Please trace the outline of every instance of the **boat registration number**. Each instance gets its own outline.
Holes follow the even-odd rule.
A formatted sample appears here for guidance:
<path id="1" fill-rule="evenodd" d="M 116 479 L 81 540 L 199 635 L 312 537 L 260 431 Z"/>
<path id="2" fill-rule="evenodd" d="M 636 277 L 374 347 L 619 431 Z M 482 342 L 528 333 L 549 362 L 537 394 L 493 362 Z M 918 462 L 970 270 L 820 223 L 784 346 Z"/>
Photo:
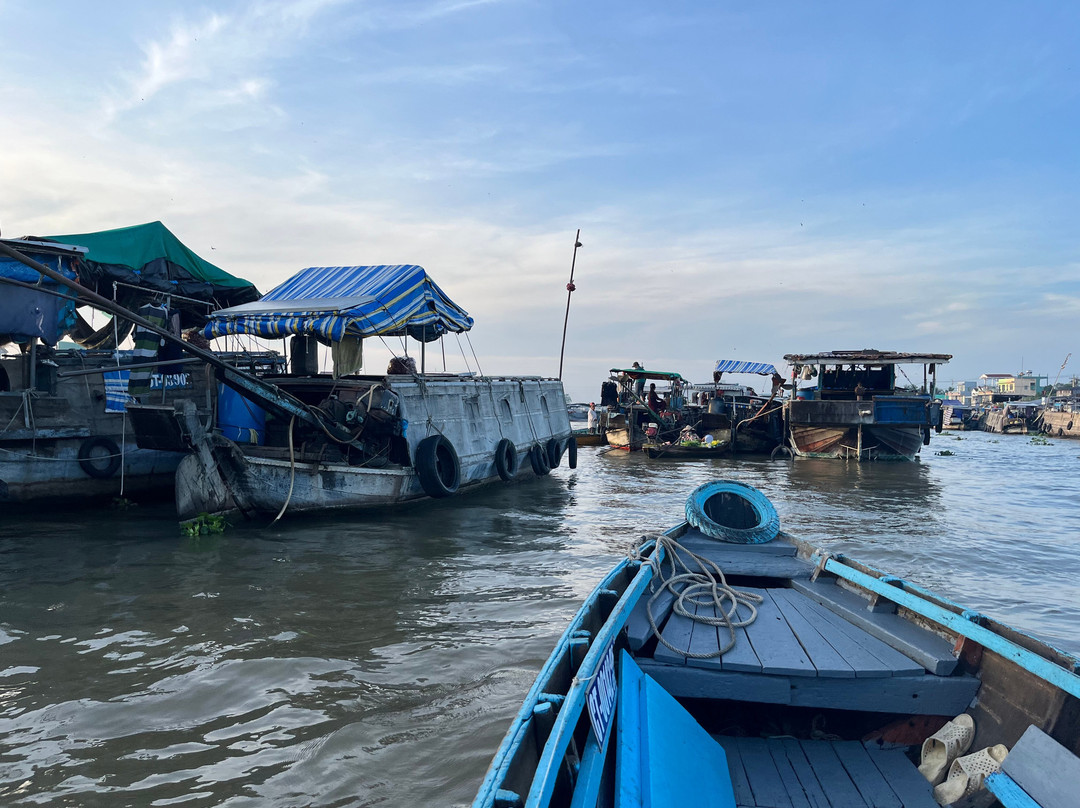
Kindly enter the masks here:
<path id="1" fill-rule="evenodd" d="M 586 695 L 587 706 L 591 724 L 599 745 L 603 746 L 607 734 L 610 728 L 615 711 L 617 691 L 615 675 L 613 647 L 609 644 L 599 663 Z"/>

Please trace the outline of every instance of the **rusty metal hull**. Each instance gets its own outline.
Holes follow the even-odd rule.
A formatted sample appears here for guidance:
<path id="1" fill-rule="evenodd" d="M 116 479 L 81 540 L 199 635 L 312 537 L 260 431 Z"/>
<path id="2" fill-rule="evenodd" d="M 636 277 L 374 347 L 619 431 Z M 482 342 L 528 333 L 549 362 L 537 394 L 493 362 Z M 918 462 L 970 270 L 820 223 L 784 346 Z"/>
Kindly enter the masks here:
<path id="1" fill-rule="evenodd" d="M 1080 413 L 1066 412 L 1044 411 L 1041 422 L 1043 432 L 1054 437 L 1075 438 L 1080 438 Z"/>

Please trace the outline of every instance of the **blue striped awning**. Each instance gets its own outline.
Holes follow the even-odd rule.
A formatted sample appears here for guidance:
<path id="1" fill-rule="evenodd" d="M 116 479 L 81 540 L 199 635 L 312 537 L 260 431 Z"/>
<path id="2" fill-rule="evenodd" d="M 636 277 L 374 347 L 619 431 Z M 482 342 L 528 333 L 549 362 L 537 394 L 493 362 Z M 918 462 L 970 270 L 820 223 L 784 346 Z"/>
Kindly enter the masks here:
<path id="1" fill-rule="evenodd" d="M 302 270 L 255 302 L 223 309 L 214 313 L 204 329 L 204 336 L 211 338 L 232 334 L 246 334 L 269 338 L 280 338 L 296 334 L 314 335 L 335 343 L 345 337 L 408 336 L 421 341 L 432 341 L 449 332 L 459 333 L 470 330 L 474 320 L 444 294 L 422 267 L 415 265 L 378 265 L 345 267 L 313 267 Z"/>
<path id="2" fill-rule="evenodd" d="M 762 375 L 771 375 L 777 373 L 776 369 L 772 364 L 733 360 L 718 360 L 713 372 L 744 373 L 748 373 Z"/>

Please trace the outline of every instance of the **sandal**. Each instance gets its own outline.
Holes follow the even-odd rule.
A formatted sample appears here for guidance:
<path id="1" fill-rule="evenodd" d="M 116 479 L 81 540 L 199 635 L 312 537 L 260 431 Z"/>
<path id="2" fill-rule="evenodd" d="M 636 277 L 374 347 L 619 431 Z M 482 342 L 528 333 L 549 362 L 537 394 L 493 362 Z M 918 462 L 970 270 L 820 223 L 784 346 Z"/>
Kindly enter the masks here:
<path id="1" fill-rule="evenodd" d="M 998 771 L 1009 750 L 1003 745 L 999 744 L 959 758 L 952 763 L 946 780 L 934 788 L 934 798 L 942 806 L 950 805 L 960 799 L 973 794 L 982 788 L 984 779 L 987 775 Z"/>
<path id="2" fill-rule="evenodd" d="M 968 750 L 974 736 L 974 722 L 970 715 L 963 713 L 947 723 L 923 742 L 919 772 L 934 786 L 940 784 L 945 778 L 953 761 Z"/>

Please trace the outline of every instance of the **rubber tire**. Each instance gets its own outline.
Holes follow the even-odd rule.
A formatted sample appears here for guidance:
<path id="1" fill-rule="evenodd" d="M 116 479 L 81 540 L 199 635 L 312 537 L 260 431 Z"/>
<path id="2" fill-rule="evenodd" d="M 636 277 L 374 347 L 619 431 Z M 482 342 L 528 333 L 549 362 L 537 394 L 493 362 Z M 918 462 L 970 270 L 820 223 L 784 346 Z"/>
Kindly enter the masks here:
<path id="1" fill-rule="evenodd" d="M 779 516 L 771 501 L 760 491 L 750 486 L 730 480 L 719 480 L 700 485 L 688 496 L 685 506 L 686 520 L 693 526 L 709 537 L 725 542 L 743 544 L 762 544 L 771 541 L 779 534 L 780 528 Z M 706 512 L 707 501 L 712 497 L 724 493 L 737 495 L 745 500 L 755 513 L 759 522 L 754 527 L 742 529 L 725 526 L 713 520 Z"/>
<path id="2" fill-rule="evenodd" d="M 433 498 L 444 498 L 456 493 L 460 484 L 460 462 L 457 454 L 449 440 L 441 435 L 432 435 L 421 441 L 416 448 L 414 458 L 414 466 L 421 485 L 426 494 Z"/>
<path id="3" fill-rule="evenodd" d="M 568 467 L 571 469 L 577 469 L 577 449 L 578 449 L 576 437 L 570 436 L 567 442 L 566 451 L 567 449 Z"/>
<path id="4" fill-rule="evenodd" d="M 496 447 L 494 461 L 496 470 L 500 478 L 505 481 L 510 481 L 515 477 L 518 470 L 518 457 L 516 448 L 513 442 L 506 438 L 502 438 Z"/>
<path id="5" fill-rule="evenodd" d="M 98 479 L 106 479 L 111 477 L 119 470 L 122 460 L 120 456 L 120 447 L 110 438 L 102 436 L 96 436 L 87 439 L 80 447 L 78 454 L 78 460 L 80 467 L 88 476 Z M 100 447 L 107 450 L 109 455 L 107 465 L 103 467 L 94 465 L 93 450 Z"/>
<path id="6" fill-rule="evenodd" d="M 556 438 L 550 438 L 546 445 L 546 451 L 548 463 L 550 469 L 558 468 L 561 462 L 564 449 L 562 441 Z"/>
<path id="7" fill-rule="evenodd" d="M 529 451 L 529 457 L 534 473 L 538 476 L 543 476 L 549 474 L 551 470 L 550 464 L 548 462 L 546 450 L 540 445 L 536 443 Z"/>

